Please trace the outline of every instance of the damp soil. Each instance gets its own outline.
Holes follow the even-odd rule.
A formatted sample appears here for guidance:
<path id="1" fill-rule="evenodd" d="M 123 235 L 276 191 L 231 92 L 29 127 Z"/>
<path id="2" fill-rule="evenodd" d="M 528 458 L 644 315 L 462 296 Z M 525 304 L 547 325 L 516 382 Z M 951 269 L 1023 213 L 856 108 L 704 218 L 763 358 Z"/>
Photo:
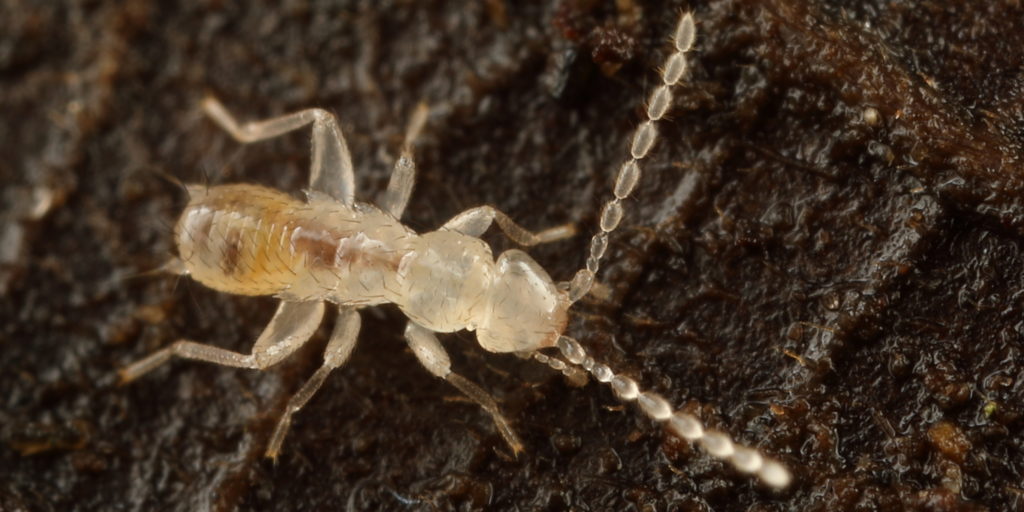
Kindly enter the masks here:
<path id="1" fill-rule="evenodd" d="M 1020 2 L 732 0 L 687 3 L 587 0 L 529 3 L 502 1 L 283 2 L 272 8 L 213 1 L 184 6 L 152 1 L 14 2 L 0 12 L 0 391 L 0 510 L 536 510 L 541 511 L 1024 510 L 1024 35 Z M 419 180 L 405 219 L 415 230 L 431 230 L 465 208 L 491 203 L 534 230 L 571 221 L 590 233 L 667 48 L 667 38 L 681 9 L 694 10 L 700 32 L 686 83 L 681 87 L 599 276 L 603 292 L 578 306 L 569 328 L 595 355 L 718 428 L 784 462 L 796 477 L 790 489 L 774 491 L 669 435 L 594 381 L 580 389 L 537 363 L 485 353 L 468 332 L 443 336 L 457 370 L 494 394 L 527 448 L 514 458 L 485 414 L 421 368 L 402 342 L 403 316 L 393 307 L 366 309 L 359 343 L 351 359 L 297 416 L 277 464 L 261 456 L 283 404 L 317 366 L 332 315 L 309 345 L 279 367 L 260 373 L 179 360 L 127 386 L 117 386 L 117 369 L 181 337 L 246 352 L 275 309 L 273 299 L 220 295 L 186 279 L 148 273 L 175 254 L 170 231 L 186 198 L 174 179 L 195 183 L 255 182 L 300 194 L 307 181 L 309 136 L 305 131 L 243 148 L 202 116 L 197 105 L 212 93 L 241 117 L 256 119 L 318 105 L 338 113 L 356 164 L 358 197 L 372 202 L 384 189 L 410 114 L 424 101 L 432 112 L 415 150 Z M 529 251 L 557 279 L 568 279 L 584 260 L 586 235 Z M 487 235 L 497 251 L 511 246 L 499 236 Z"/>

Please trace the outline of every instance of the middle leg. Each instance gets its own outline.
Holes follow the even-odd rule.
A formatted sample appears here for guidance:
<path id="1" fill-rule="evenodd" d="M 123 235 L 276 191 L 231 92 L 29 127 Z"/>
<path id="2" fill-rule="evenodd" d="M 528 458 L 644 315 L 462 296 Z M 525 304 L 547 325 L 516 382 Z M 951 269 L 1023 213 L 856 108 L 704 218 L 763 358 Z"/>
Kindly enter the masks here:
<path id="1" fill-rule="evenodd" d="M 339 313 L 330 339 L 324 354 L 324 360 L 321 367 L 311 376 L 297 393 L 291 397 L 274 431 L 264 456 L 276 460 L 283 442 L 291 423 L 292 416 L 302 408 L 320 388 L 330 372 L 344 364 L 352 353 L 361 325 L 361 320 L 357 311 L 349 307 L 339 307 Z"/>
<path id="2" fill-rule="evenodd" d="M 412 146 L 426 122 L 429 110 L 425 103 L 419 103 L 408 124 L 400 157 L 396 162 L 386 190 L 381 201 L 382 208 L 397 219 L 401 218 L 410 198 L 415 179 L 415 165 L 412 154 Z"/>

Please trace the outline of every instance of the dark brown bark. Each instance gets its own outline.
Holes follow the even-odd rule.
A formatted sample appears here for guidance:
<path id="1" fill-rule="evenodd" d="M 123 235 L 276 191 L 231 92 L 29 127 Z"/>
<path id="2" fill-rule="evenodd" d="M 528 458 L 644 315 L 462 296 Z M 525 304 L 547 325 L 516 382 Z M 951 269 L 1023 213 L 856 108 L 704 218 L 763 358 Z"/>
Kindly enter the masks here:
<path id="1" fill-rule="evenodd" d="M 1005 510 L 1024 509 L 1024 306 L 1024 167 L 1024 8 L 1012 0 L 983 2 L 727 0 L 688 4 L 651 2 L 617 12 L 612 1 L 563 0 L 557 3 L 393 1 L 237 6 L 232 1 L 178 8 L 169 2 L 8 2 L 0 12 L 0 179 L 4 185 L 0 232 L 0 510 L 61 510 Z M 186 196 L 162 174 L 190 182 L 254 182 L 298 193 L 308 178 L 308 131 L 243 148 L 201 115 L 198 101 L 213 92 L 237 115 L 254 119 L 317 105 L 338 113 L 357 167 L 359 197 L 371 201 L 382 192 L 413 106 L 424 100 L 433 110 L 417 148 L 418 184 L 405 219 L 417 231 L 431 230 L 466 207 L 493 203 L 533 230 L 574 220 L 589 235 L 666 50 L 665 43 L 681 9 L 695 10 L 699 34 L 688 79 L 678 90 L 675 104 L 599 276 L 611 296 L 582 303 L 568 329 L 596 355 L 715 426 L 782 459 L 796 474 L 791 489 L 775 493 L 667 434 L 594 382 L 578 390 L 538 364 L 483 352 L 468 332 L 444 337 L 458 371 L 494 394 L 528 449 L 514 460 L 485 413 L 420 367 L 401 339 L 404 318 L 393 307 L 367 310 L 355 355 L 298 415 L 276 466 L 261 456 L 284 402 L 316 367 L 332 316 L 309 347 L 278 368 L 262 373 L 178 361 L 128 386 L 117 387 L 116 369 L 182 336 L 246 351 L 274 311 L 273 300 L 227 296 L 172 277 L 134 274 L 158 267 L 174 252 L 171 232 Z M 586 236 L 529 251 L 558 279 L 568 279 L 584 259 Z M 488 234 L 498 250 L 511 245 Z"/>

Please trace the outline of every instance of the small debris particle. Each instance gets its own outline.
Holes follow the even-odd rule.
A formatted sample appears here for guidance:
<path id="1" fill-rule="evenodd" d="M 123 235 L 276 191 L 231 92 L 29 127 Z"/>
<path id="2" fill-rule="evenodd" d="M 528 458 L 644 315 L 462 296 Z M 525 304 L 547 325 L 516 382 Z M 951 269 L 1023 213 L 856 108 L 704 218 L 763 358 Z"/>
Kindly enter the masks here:
<path id="1" fill-rule="evenodd" d="M 951 422 L 945 421 L 936 424 L 928 430 L 928 436 L 933 446 L 937 449 L 944 455 L 955 462 L 959 463 L 963 462 L 967 454 L 972 447 L 970 442 L 960 428 Z"/>

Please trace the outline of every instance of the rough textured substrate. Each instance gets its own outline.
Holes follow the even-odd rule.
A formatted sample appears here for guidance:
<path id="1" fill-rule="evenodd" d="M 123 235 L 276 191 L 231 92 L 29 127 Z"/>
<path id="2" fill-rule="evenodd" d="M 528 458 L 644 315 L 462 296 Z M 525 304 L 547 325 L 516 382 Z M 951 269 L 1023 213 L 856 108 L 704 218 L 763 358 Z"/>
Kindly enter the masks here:
<path id="1" fill-rule="evenodd" d="M 0 510 L 375 510 L 1004 510 L 1024 507 L 1024 356 L 1022 163 L 1024 130 L 1024 12 L 1013 2 L 966 2 L 754 0 L 641 4 L 566 0 L 541 7 L 491 0 L 484 2 L 356 2 L 327 5 L 287 2 L 277 10 L 242 11 L 225 1 L 185 10 L 162 2 L 14 3 L 0 12 L 0 179 L 4 185 L 0 216 Z M 272 313 L 273 301 L 224 296 L 172 277 L 132 275 L 159 266 L 173 251 L 169 232 L 185 195 L 161 173 L 193 182 L 253 181 L 293 191 L 303 188 L 308 162 L 307 133 L 242 149 L 197 113 L 201 96 L 213 91 L 237 114 L 255 118 L 317 105 L 339 113 L 355 158 L 363 199 L 382 191 L 408 116 L 420 100 L 434 110 L 417 150 L 420 178 L 407 217 L 414 228 L 428 231 L 467 206 L 494 203 L 532 229 L 573 221 L 590 232 L 618 164 L 679 9 L 694 9 L 700 34 L 692 65 L 621 230 L 614 236 L 601 278 L 611 293 L 581 306 L 570 330 L 597 355 L 707 421 L 779 458 L 795 471 L 795 485 L 775 493 L 663 432 L 595 383 L 578 390 L 535 363 L 485 354 L 466 332 L 445 338 L 459 371 L 494 392 L 528 448 L 514 460 L 484 413 L 421 369 L 401 342 L 402 317 L 393 307 L 367 311 L 356 354 L 298 417 L 276 466 L 260 456 L 283 403 L 317 364 L 326 329 L 291 362 L 264 374 L 179 362 L 126 387 L 116 387 L 115 369 L 181 336 L 246 350 Z M 558 278 L 567 278 L 583 262 L 584 237 L 531 251 Z"/>

